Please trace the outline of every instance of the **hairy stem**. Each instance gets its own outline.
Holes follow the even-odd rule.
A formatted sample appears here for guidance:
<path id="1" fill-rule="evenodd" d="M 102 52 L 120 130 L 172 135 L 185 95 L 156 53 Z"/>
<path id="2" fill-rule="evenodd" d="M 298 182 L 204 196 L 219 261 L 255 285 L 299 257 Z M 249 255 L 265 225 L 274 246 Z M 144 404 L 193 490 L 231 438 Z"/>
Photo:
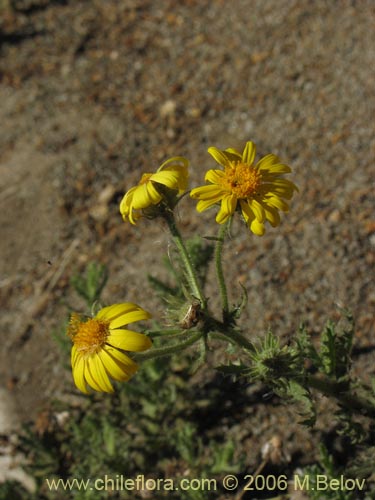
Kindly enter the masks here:
<path id="1" fill-rule="evenodd" d="M 228 316 L 229 310 L 227 290 L 225 279 L 222 266 L 222 253 L 225 236 L 228 226 L 230 222 L 231 218 L 228 218 L 227 222 L 220 227 L 216 244 L 215 249 L 215 263 L 216 271 L 219 287 L 220 294 L 222 303 L 222 314 L 224 322 L 225 322 Z"/>
<path id="2" fill-rule="evenodd" d="M 200 287 L 198 278 L 194 269 L 189 255 L 177 226 L 172 212 L 166 212 L 164 216 L 172 235 L 175 244 L 180 254 L 181 259 L 185 268 L 186 273 L 188 281 L 191 290 L 192 295 L 200 301 L 202 310 L 205 310 L 207 306 L 207 301 Z"/>
<path id="3" fill-rule="evenodd" d="M 188 347 L 192 345 L 202 337 L 204 333 L 202 331 L 198 331 L 185 340 L 171 345 L 166 346 L 153 349 L 143 353 L 137 353 L 132 356 L 135 361 L 144 361 L 164 356 L 169 356 L 182 351 Z"/>

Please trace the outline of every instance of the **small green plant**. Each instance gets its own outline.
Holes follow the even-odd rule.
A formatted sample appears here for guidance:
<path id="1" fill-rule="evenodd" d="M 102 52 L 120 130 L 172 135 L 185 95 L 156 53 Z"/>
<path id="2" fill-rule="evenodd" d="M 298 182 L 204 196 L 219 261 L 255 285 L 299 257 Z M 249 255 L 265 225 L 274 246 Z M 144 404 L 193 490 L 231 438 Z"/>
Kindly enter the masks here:
<path id="1" fill-rule="evenodd" d="M 109 480 L 111 498 L 138 498 L 146 488 L 140 480 L 132 491 L 120 490 L 118 480 L 141 477 L 150 484 L 156 479 L 209 478 L 218 479 L 227 472 L 239 474 L 247 468 L 234 437 L 222 438 L 224 431 L 212 423 L 210 437 L 201 437 L 197 413 L 200 402 L 190 381 L 197 369 L 208 369 L 210 351 L 220 342 L 234 360 L 229 364 L 215 367 L 222 373 L 252 384 L 260 384 L 294 407 L 305 425 L 313 427 L 319 415 L 315 394 L 320 393 L 335 403 L 335 434 L 344 434 L 359 457 L 360 446 L 368 448 L 373 436 L 372 421 L 375 416 L 375 389 L 354 378 L 351 368 L 351 351 L 355 330 L 353 317 L 345 311 L 346 324 L 341 326 L 328 322 L 320 337 L 320 345 L 315 345 L 307 329 L 302 325 L 287 345 L 272 330 L 255 338 L 249 326 L 240 328 L 238 320 L 246 304 L 247 292 L 244 288 L 234 304 L 228 302 L 228 284 L 232 285 L 224 263 L 223 254 L 233 217 L 240 216 L 251 234 L 263 236 L 267 226 L 278 227 L 281 222 L 280 212 L 289 211 L 289 203 L 298 188 L 284 176 L 292 170 L 271 153 L 255 163 L 255 145 L 249 141 L 241 154 L 233 148 L 222 150 L 211 146 L 208 151 L 221 168 L 206 171 L 206 185 L 190 190 L 190 197 L 196 200 L 198 213 L 216 207 L 217 235 L 201 235 L 185 241 L 179 229 L 174 210 L 187 193 L 189 161 L 179 156 L 168 159 L 153 173 L 144 173 L 138 184 L 125 193 L 120 205 L 123 220 L 134 225 L 142 218 L 160 218 L 169 231 L 172 244 L 164 261 L 170 273 L 170 280 L 162 281 L 149 273 L 149 281 L 161 297 L 165 322 L 155 323 L 151 329 L 141 323 L 141 332 L 130 330 L 126 325 L 151 319 L 152 313 L 129 301 L 99 308 L 98 302 L 107 279 L 106 267 L 91 262 L 83 274 L 72 277 L 72 285 L 87 304 L 88 315 L 72 313 L 67 329 L 71 344 L 71 362 L 74 384 L 87 397 L 80 405 L 66 407 L 69 417 L 62 425 L 57 422 L 39 436 L 30 430 L 23 437 L 23 450 L 29 458 L 30 469 L 38 481 L 38 498 L 45 500 L 56 498 L 56 490 L 51 489 L 51 480 L 70 481 L 69 499 L 108 498 L 109 490 L 92 488 L 91 479 Z M 226 498 L 231 494 L 220 485 L 219 489 L 204 491 L 197 489 L 178 490 L 171 488 L 158 490 L 158 497 L 194 500 L 217 498 L 218 492 Z M 315 478 L 322 469 L 329 478 L 336 479 L 336 470 L 329 454 L 322 448 L 321 461 L 308 469 Z M 207 291 L 208 268 L 213 261 L 220 307 L 213 310 Z M 327 499 L 348 500 L 354 498 L 349 491 L 327 492 Z M 366 489 L 370 491 L 372 479 L 368 471 Z M 362 472 L 366 471 L 366 461 L 362 459 Z M 66 351 L 66 343 L 60 339 L 59 343 Z"/>

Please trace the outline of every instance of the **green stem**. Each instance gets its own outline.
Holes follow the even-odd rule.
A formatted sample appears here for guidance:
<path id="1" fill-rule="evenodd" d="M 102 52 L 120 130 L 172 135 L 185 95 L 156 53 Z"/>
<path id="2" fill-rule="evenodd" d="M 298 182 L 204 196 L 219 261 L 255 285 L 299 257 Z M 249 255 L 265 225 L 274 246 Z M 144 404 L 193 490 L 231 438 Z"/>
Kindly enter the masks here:
<path id="1" fill-rule="evenodd" d="M 235 343 L 248 351 L 254 352 L 254 348 L 253 344 L 249 341 L 240 333 L 236 330 L 232 329 L 230 330 L 222 333 L 227 339 Z"/>
<path id="2" fill-rule="evenodd" d="M 360 414 L 365 415 L 371 418 L 375 418 L 375 406 L 367 399 L 351 393 L 347 391 L 343 391 L 341 383 L 334 382 L 326 378 L 310 375 L 307 380 L 309 387 L 317 390 L 326 396 L 335 398 L 341 405 Z"/>
<path id="3" fill-rule="evenodd" d="M 222 340 L 230 341 L 231 343 L 235 343 L 248 351 L 254 352 L 255 349 L 252 343 L 243 335 L 235 328 L 231 328 L 227 326 L 224 322 L 219 321 L 209 316 L 206 321 L 206 328 L 207 333 L 210 332 L 214 335 L 216 334 L 220 334 Z"/>
<path id="4" fill-rule="evenodd" d="M 181 235 L 178 229 L 172 212 L 166 212 L 164 216 L 172 235 L 172 237 L 180 254 L 183 264 L 185 268 L 188 280 L 192 295 L 200 301 L 202 310 L 205 310 L 207 306 L 207 302 L 200 287 L 198 278 L 194 269 L 190 258 L 187 250 L 184 243 Z"/>
<path id="5" fill-rule="evenodd" d="M 226 231 L 231 219 L 232 218 L 228 218 L 227 222 L 220 227 L 216 244 L 215 249 L 215 264 L 217 277 L 218 281 L 222 304 L 222 308 L 223 320 L 226 321 L 229 312 L 229 308 L 227 290 L 222 265 L 222 253 L 224 240 Z"/>
<path id="6" fill-rule="evenodd" d="M 180 352 L 192 345 L 203 336 L 203 332 L 199 331 L 192 335 L 187 339 L 174 344 L 163 347 L 152 349 L 146 352 L 142 353 L 137 353 L 132 356 L 135 361 L 144 361 L 164 356 L 169 356 L 176 353 Z"/>

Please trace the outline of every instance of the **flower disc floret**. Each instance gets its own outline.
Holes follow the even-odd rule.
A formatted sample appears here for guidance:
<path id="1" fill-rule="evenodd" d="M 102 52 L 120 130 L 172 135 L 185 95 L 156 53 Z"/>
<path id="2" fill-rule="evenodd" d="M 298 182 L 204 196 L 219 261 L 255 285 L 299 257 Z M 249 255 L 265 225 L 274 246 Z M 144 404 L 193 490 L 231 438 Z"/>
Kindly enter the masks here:
<path id="1" fill-rule="evenodd" d="M 78 314 L 72 313 L 67 332 L 73 343 L 71 355 L 71 362 L 74 381 L 78 389 L 84 393 L 88 393 L 87 385 L 99 392 L 113 392 L 113 387 L 109 378 L 119 381 L 128 381 L 137 370 L 139 366 L 125 353 L 143 351 L 151 347 L 151 341 L 146 335 L 123 328 L 127 324 L 150 318 L 150 314 L 134 303 L 123 303 L 106 307 L 100 310 L 94 318 L 83 320 Z"/>
<path id="2" fill-rule="evenodd" d="M 188 184 L 188 160 L 183 157 L 174 157 L 169 159 L 161 165 L 155 173 L 144 173 L 141 178 L 138 184 L 129 190 L 124 196 L 120 204 L 120 211 L 124 220 L 136 225 L 137 220 L 145 214 L 145 210 L 153 206 L 157 206 L 163 202 L 169 205 L 172 198 L 185 192 Z"/>
<path id="3" fill-rule="evenodd" d="M 221 150 L 215 147 L 211 147 L 207 150 L 211 155 L 223 168 L 210 170 L 206 173 L 205 180 L 210 184 L 193 189 L 190 193 L 191 197 L 198 200 L 197 210 L 201 212 L 220 202 L 220 207 L 215 220 L 220 224 L 227 221 L 237 210 L 241 211 L 242 215 L 250 230 L 255 234 L 260 236 L 264 234 L 266 220 L 274 227 L 280 224 L 279 210 L 287 212 L 289 207 L 285 200 L 290 200 L 295 190 L 299 191 L 293 182 L 281 177 L 285 174 L 291 172 L 290 167 L 280 162 L 277 156 L 270 154 L 262 158 L 254 165 L 256 149 L 254 142 L 247 142 L 242 154 L 232 148 Z"/>

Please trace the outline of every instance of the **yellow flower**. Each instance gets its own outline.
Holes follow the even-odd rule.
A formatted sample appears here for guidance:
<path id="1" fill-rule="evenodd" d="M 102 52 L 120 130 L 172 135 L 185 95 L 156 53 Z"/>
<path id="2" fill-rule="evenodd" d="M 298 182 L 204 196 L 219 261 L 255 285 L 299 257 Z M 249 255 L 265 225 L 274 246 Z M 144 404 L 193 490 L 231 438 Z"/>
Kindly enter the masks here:
<path id="1" fill-rule="evenodd" d="M 134 303 L 122 303 L 102 308 L 94 318 L 83 321 L 77 313 L 72 314 L 68 328 L 68 334 L 72 340 L 71 362 L 74 381 L 78 389 L 84 393 L 88 393 L 87 384 L 97 391 L 104 392 L 113 392 L 113 388 L 109 378 L 119 381 L 128 381 L 138 369 L 138 365 L 122 351 L 143 351 L 151 347 L 151 340 L 143 334 L 122 328 L 127 324 L 150 318 L 150 314 Z"/>
<path id="2" fill-rule="evenodd" d="M 133 224 L 142 216 L 142 212 L 149 207 L 157 205 L 164 200 L 169 204 L 171 194 L 174 198 L 177 194 L 181 194 L 187 189 L 188 181 L 188 160 L 182 157 L 173 157 L 164 162 L 158 169 L 156 173 L 147 173 L 143 174 L 141 179 L 137 186 L 130 189 L 123 198 L 120 204 L 120 211 L 125 221 L 128 220 Z"/>
<path id="3" fill-rule="evenodd" d="M 283 178 L 282 175 L 291 172 L 290 167 L 280 162 L 277 156 L 270 154 L 262 158 L 254 165 L 256 148 L 254 142 L 248 141 L 242 154 L 231 147 L 223 151 L 211 146 L 208 151 L 213 157 L 224 169 L 208 170 L 204 179 L 212 184 L 194 188 L 190 194 L 192 198 L 198 199 L 197 210 L 201 212 L 220 202 L 221 206 L 215 220 L 220 224 L 224 223 L 237 209 L 241 211 L 247 225 L 254 234 L 261 236 L 265 233 L 265 222 L 268 221 L 274 227 L 280 224 L 279 210 L 287 212 L 289 207 L 285 200 L 291 200 L 294 190 L 298 190 L 294 183 Z"/>

